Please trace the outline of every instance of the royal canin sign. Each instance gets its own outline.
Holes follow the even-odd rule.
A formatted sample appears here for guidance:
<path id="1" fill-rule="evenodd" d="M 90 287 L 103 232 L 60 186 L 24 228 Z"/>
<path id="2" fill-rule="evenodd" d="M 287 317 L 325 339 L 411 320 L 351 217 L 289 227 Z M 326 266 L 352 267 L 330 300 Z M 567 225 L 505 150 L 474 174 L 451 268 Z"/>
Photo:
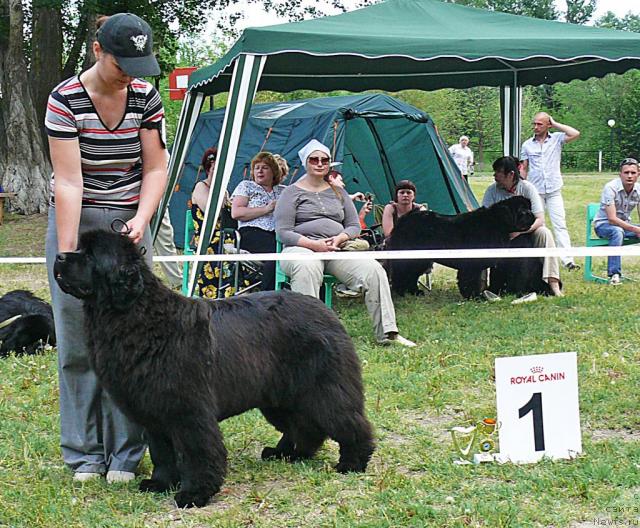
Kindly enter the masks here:
<path id="1" fill-rule="evenodd" d="M 544 373 L 544 368 L 539 366 L 535 366 L 530 369 L 531 374 L 528 374 L 520 376 L 514 376 L 510 378 L 510 385 L 518 385 L 559 381 L 565 380 L 566 374 L 564 371 L 548 373 Z"/>

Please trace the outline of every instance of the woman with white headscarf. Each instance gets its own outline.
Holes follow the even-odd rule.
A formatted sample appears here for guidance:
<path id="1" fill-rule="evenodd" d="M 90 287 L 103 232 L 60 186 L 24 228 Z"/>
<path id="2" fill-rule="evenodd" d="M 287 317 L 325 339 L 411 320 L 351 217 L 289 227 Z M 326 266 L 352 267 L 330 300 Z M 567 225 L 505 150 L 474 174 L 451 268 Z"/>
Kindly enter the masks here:
<path id="1" fill-rule="evenodd" d="M 347 241 L 359 235 L 360 231 L 359 219 L 354 204 L 344 189 L 329 184 L 324 178 L 330 170 L 331 154 L 327 146 L 314 139 L 302 148 L 298 153 L 307 173 L 283 191 L 275 209 L 276 233 L 284 248 L 283 253 L 306 253 L 336 251 Z M 303 261 L 281 261 L 281 267 L 290 280 L 292 290 L 318 298 L 324 272 L 330 273 L 352 290 L 363 290 L 367 309 L 372 320 L 377 340 L 381 344 L 397 343 L 406 346 L 415 346 L 415 344 L 399 335 L 387 276 L 382 266 L 374 260 L 338 260 L 332 261 L 307 260 Z"/>

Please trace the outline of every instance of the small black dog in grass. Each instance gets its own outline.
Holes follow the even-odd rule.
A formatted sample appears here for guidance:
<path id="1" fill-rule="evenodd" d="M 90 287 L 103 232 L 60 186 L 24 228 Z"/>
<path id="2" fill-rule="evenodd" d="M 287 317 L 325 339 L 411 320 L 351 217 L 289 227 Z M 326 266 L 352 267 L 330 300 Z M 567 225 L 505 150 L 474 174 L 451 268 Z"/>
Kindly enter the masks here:
<path id="1" fill-rule="evenodd" d="M 18 354 L 36 354 L 45 344 L 55 345 L 56 341 L 52 309 L 50 305 L 27 290 L 13 290 L 0 298 L 0 357 L 7 356 L 9 352 L 14 351 Z"/>
<path id="2" fill-rule="evenodd" d="M 371 426 L 365 415 L 361 367 L 352 342 L 336 315 L 317 299 L 291 292 L 263 292 L 219 301 L 186 298 L 163 286 L 147 267 L 133 243 L 125 236 L 105 231 L 91 231 L 81 237 L 78 251 L 58 254 L 53 272 L 62 290 L 83 300 L 91 362 L 101 383 L 127 415 L 147 429 L 151 457 L 154 467 L 151 478 L 141 482 L 140 490 L 161 492 L 180 485 L 175 498 L 178 507 L 204 506 L 212 495 L 219 491 L 225 475 L 227 457 L 218 422 L 256 407 L 283 435 L 275 448 L 265 447 L 261 457 L 294 461 L 312 457 L 328 437 L 338 442 L 340 449 L 339 472 L 364 472 L 374 449 Z"/>

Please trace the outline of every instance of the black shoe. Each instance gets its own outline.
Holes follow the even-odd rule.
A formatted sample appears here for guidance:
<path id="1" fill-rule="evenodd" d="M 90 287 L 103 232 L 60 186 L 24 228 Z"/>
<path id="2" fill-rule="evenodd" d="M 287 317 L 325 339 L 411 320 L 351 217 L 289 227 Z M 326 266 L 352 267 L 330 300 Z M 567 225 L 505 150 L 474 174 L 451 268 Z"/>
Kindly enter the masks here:
<path id="1" fill-rule="evenodd" d="M 572 262 L 568 262 L 564 267 L 569 271 L 576 271 L 581 269 L 581 266 Z"/>

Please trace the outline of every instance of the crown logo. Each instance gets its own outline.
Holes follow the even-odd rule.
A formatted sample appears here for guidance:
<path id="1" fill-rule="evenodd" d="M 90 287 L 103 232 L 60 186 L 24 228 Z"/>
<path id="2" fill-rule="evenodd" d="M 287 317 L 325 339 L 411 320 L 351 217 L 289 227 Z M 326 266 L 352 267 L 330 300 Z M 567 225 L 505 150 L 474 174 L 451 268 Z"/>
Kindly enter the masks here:
<path id="1" fill-rule="evenodd" d="M 147 41 L 148 40 L 148 36 L 144 34 L 143 34 L 135 36 L 131 36 L 130 38 L 133 42 L 135 47 L 139 52 L 143 52 Z"/>
<path id="2" fill-rule="evenodd" d="M 543 367 L 539 366 L 535 366 L 530 369 L 530 370 L 532 373 L 537 374 L 543 372 Z"/>

